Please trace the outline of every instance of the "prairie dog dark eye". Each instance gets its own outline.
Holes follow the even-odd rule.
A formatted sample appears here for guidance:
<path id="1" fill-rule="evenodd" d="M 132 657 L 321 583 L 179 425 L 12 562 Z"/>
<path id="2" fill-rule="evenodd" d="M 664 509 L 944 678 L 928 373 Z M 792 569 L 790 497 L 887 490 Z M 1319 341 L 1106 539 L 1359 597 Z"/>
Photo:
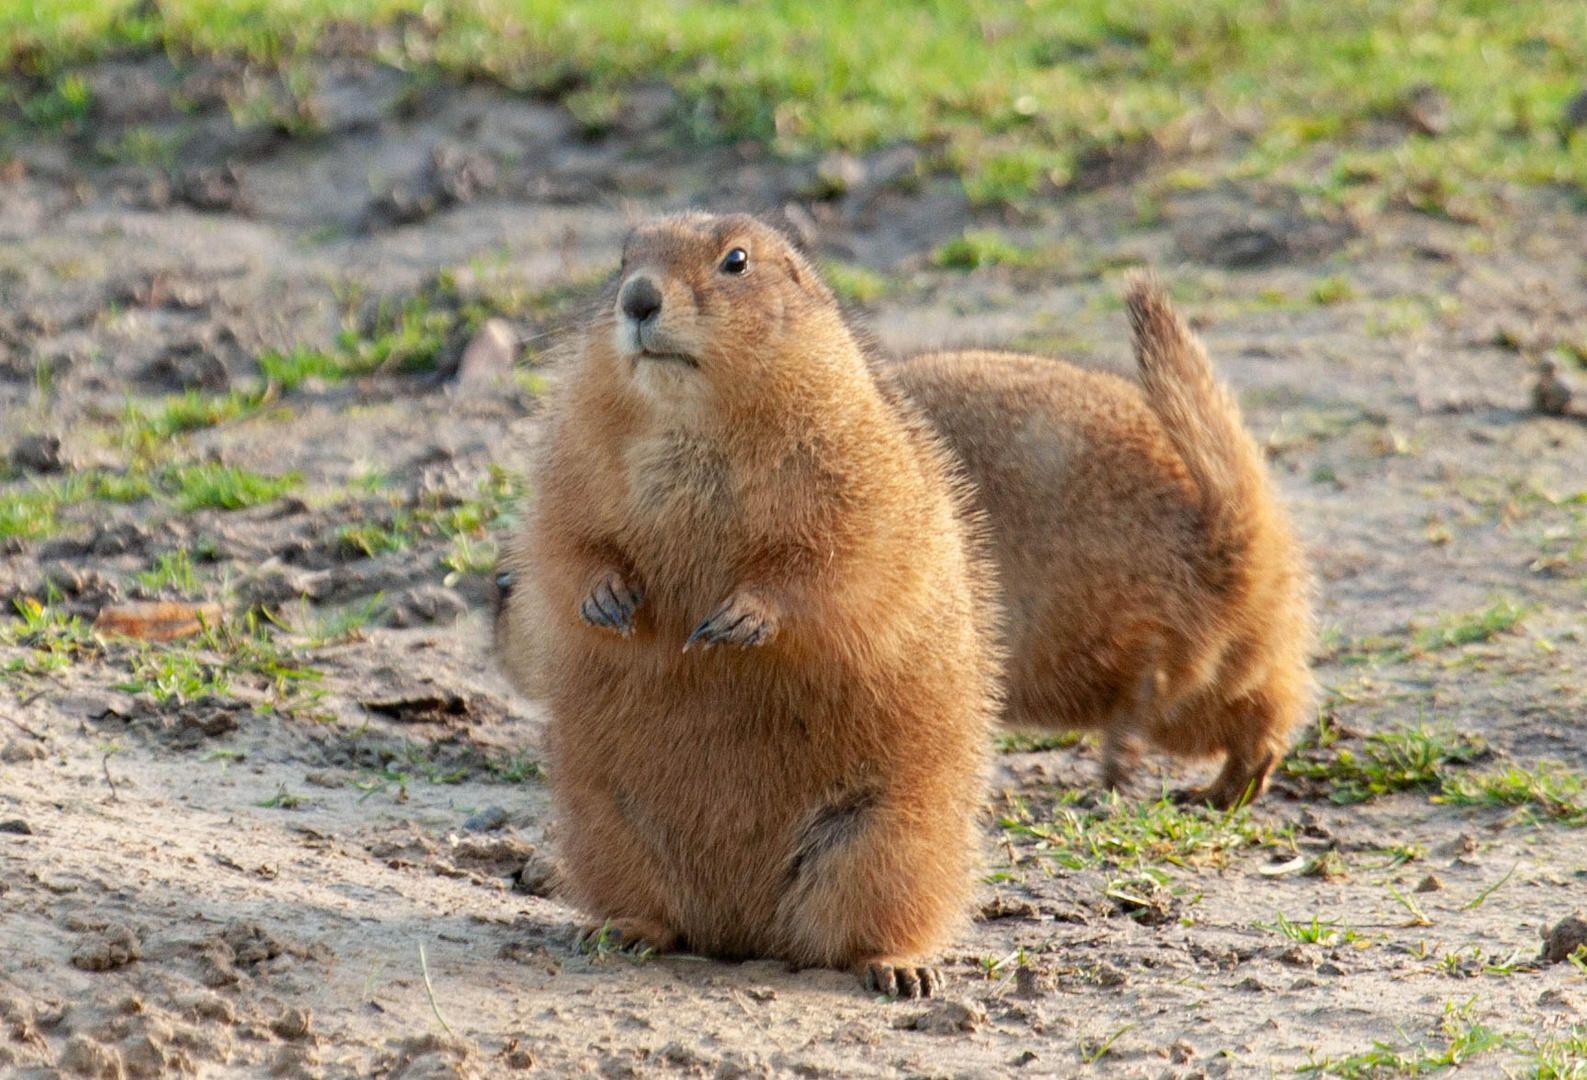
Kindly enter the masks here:
<path id="1" fill-rule="evenodd" d="M 747 252 L 741 248 L 735 248 L 727 253 L 722 262 L 720 268 L 723 272 L 736 275 L 744 273 L 747 269 L 749 260 Z"/>

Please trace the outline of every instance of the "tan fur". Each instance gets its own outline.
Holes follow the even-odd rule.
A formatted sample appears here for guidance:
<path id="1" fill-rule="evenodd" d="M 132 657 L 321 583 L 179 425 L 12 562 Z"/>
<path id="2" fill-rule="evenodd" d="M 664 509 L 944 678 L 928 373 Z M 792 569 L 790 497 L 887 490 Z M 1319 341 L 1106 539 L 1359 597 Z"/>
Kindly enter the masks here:
<path id="1" fill-rule="evenodd" d="M 893 366 L 894 375 L 962 459 L 988 516 L 1005 599 L 1009 667 L 1006 721 L 1013 726 L 1096 728 L 1104 732 L 1105 782 L 1120 782 L 1140 739 L 1187 756 L 1225 755 L 1225 767 L 1209 787 L 1188 794 L 1227 807 L 1260 794 L 1308 706 L 1311 692 L 1309 582 L 1299 547 L 1269 482 L 1261 454 L 1206 356 L 1154 282 L 1144 276 L 1130 283 L 1127 296 L 1141 383 L 1045 358 L 994 352 L 958 352 L 920 356 Z"/>
<path id="2" fill-rule="evenodd" d="M 549 762 L 568 898 L 630 939 L 722 957 L 761 956 L 859 970 L 890 989 L 893 969 L 905 990 L 960 916 L 971 888 L 986 744 L 998 710 L 995 591 L 954 466 L 925 424 L 877 381 L 812 267 L 777 232 L 750 218 L 694 215 L 665 219 L 638 230 L 627 244 L 618 288 L 590 324 L 536 480 L 538 504 L 511 558 L 518 580 L 500 615 L 499 648 L 510 675 L 550 704 Z M 643 340 L 620 291 L 643 277 L 658 285 L 662 308 Z M 749 270 L 736 276 L 721 269 L 725 252 L 745 248 Z"/>

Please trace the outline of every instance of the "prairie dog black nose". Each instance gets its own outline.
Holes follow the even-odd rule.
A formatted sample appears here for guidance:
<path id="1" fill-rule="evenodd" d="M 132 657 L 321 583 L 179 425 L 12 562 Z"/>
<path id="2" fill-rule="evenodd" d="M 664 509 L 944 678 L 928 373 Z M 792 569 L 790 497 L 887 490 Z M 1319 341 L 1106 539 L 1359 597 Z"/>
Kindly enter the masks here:
<path id="1" fill-rule="evenodd" d="M 648 277 L 640 276 L 632 279 L 623 286 L 620 297 L 620 305 L 623 312 L 637 322 L 643 323 L 654 316 L 662 308 L 662 295 L 654 282 Z"/>

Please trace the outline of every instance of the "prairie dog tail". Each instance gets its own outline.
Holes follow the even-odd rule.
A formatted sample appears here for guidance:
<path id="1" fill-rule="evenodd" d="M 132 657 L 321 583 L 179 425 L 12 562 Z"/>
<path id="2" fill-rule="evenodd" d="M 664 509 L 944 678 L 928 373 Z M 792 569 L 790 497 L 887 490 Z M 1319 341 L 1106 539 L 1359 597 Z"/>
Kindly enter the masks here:
<path id="1" fill-rule="evenodd" d="M 1233 587 L 1261 528 L 1262 508 L 1269 504 L 1261 451 L 1245 429 L 1237 402 L 1217 378 L 1205 350 L 1171 306 L 1160 284 L 1147 272 L 1129 278 L 1125 296 L 1143 391 L 1201 493 L 1203 521 L 1208 541 L 1206 560 L 1200 569 L 1209 586 L 1222 589 Z"/>

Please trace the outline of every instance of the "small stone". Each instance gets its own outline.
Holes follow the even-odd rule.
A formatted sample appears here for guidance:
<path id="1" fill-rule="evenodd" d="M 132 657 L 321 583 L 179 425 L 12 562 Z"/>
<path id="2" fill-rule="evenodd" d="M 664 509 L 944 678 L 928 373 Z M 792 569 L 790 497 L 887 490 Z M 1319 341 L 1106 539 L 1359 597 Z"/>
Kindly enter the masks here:
<path id="1" fill-rule="evenodd" d="M 36 551 L 36 556 L 41 562 L 80 559 L 89 553 L 90 547 L 81 540 L 73 537 L 53 537 L 40 543 Z"/>
<path id="2" fill-rule="evenodd" d="M 1254 992 L 1266 992 L 1269 988 L 1254 976 L 1248 976 L 1236 985 L 1237 989 Z"/>
<path id="3" fill-rule="evenodd" d="M 67 1073 L 92 1080 L 121 1080 L 125 1073 L 120 1054 L 117 1050 L 82 1036 L 74 1036 L 67 1044 L 60 1058 L 60 1066 Z"/>
<path id="4" fill-rule="evenodd" d="M 824 199 L 843 195 L 862 185 L 866 176 L 865 164 L 851 154 L 840 152 L 833 152 L 822 157 L 817 166 L 816 177 L 808 193 L 813 199 Z"/>
<path id="5" fill-rule="evenodd" d="M 11 471 L 18 473 L 53 473 L 63 471 L 65 463 L 61 455 L 61 441 L 57 436 L 49 434 L 24 435 L 16 441 L 11 450 L 8 459 Z"/>
<path id="6" fill-rule="evenodd" d="M 468 392 L 489 391 L 503 388 L 511 384 L 519 347 L 517 336 L 511 325 L 502 318 L 491 318 L 485 322 L 478 333 L 467 345 L 458 364 L 456 379 L 460 389 Z"/>
<path id="7" fill-rule="evenodd" d="M 537 851 L 534 846 L 510 836 L 468 837 L 457 839 L 444 854 L 457 869 L 476 872 L 492 877 L 510 877 L 520 873 L 524 865 Z"/>
<path id="8" fill-rule="evenodd" d="M 309 1034 L 312 1021 L 312 1011 L 308 1007 L 290 1008 L 270 1023 L 272 1031 L 281 1038 L 291 1040 L 301 1039 Z"/>
<path id="9" fill-rule="evenodd" d="M 1545 932 L 1542 959 L 1549 963 L 1558 963 L 1567 960 L 1577 949 L 1587 946 L 1587 916 L 1581 911 L 1576 911 Z"/>
<path id="10" fill-rule="evenodd" d="M 987 1022 L 987 1013 L 978 1003 L 943 1000 L 934 1003 L 928 1011 L 913 1016 L 905 1026 L 924 1032 L 942 1035 L 974 1032 Z"/>
<path id="11" fill-rule="evenodd" d="M 22 764 L 43 759 L 48 756 L 47 750 L 35 741 L 17 738 L 8 741 L 0 751 L 0 762 L 7 764 Z"/>
<path id="12" fill-rule="evenodd" d="M 189 1074 L 192 1070 L 192 1062 L 182 1053 L 160 1042 L 150 1035 L 141 1035 L 121 1044 L 127 1075 L 134 1080 L 154 1080 L 164 1076 Z"/>
<path id="13" fill-rule="evenodd" d="M 1445 887 L 1444 883 L 1438 875 L 1429 873 L 1419 882 L 1414 891 L 1418 893 L 1423 893 L 1439 891 Z"/>
<path id="14" fill-rule="evenodd" d="M 1557 363 L 1551 358 L 1545 357 L 1538 362 L 1538 373 L 1531 391 L 1532 407 L 1538 414 L 1558 417 L 1565 416 L 1570 410 L 1572 390 L 1559 376 Z"/>
<path id="15" fill-rule="evenodd" d="M 1036 968 L 1022 966 L 1015 971 L 1015 995 L 1025 1000 L 1034 1000 L 1048 996 L 1054 990 L 1054 983 L 1051 975 Z"/>
<path id="16" fill-rule="evenodd" d="M 1027 899 L 1006 897 L 998 893 L 980 909 L 980 920 L 987 921 L 1014 918 L 1035 919 L 1040 917 L 1039 909 Z"/>
<path id="17" fill-rule="evenodd" d="M 151 539 L 150 533 L 136 524 L 124 522 L 98 525 L 90 536 L 87 545 L 94 555 L 104 557 L 141 552 Z"/>
<path id="18" fill-rule="evenodd" d="M 1103 961 L 1097 967 L 1095 974 L 1095 979 L 1098 985 L 1104 987 L 1118 987 L 1126 985 L 1129 981 L 1126 973 L 1113 965 Z"/>
<path id="19" fill-rule="evenodd" d="M 1565 126 L 1569 129 L 1574 129 L 1587 127 L 1587 86 L 1572 97 L 1565 107 L 1562 118 Z"/>
<path id="20" fill-rule="evenodd" d="M 184 998 L 178 1002 L 178 1007 L 185 1015 L 194 1020 L 216 1022 L 229 1025 L 236 1022 L 235 1009 L 227 999 L 211 993 L 199 992 Z"/>
<path id="21" fill-rule="evenodd" d="M 33 830 L 26 820 L 19 818 L 0 822 L 0 833 L 20 835 L 33 835 Z"/>
<path id="22" fill-rule="evenodd" d="M 243 192 L 242 175 L 234 164 L 228 164 L 187 170 L 175 176 L 175 194 L 191 207 L 202 211 L 223 212 L 235 210 L 243 205 Z"/>
<path id="23" fill-rule="evenodd" d="M 440 585 L 426 584 L 407 590 L 394 606 L 387 623 L 397 629 L 419 624 L 453 624 L 467 612 L 467 604 L 455 590 Z"/>
<path id="24" fill-rule="evenodd" d="M 1342 976 L 1346 974 L 1345 969 L 1331 961 L 1325 961 L 1316 968 L 1318 974 L 1334 976 Z"/>
<path id="25" fill-rule="evenodd" d="M 479 810 L 468 816 L 463 823 L 464 830 L 475 832 L 486 832 L 496 830 L 508 823 L 509 816 L 506 810 L 498 806 L 490 806 Z"/>
<path id="26" fill-rule="evenodd" d="M 1294 943 L 1278 956 L 1279 961 L 1292 966 L 1303 967 L 1315 967 L 1320 959 L 1316 947 L 1305 943 Z"/>
<path id="27" fill-rule="evenodd" d="M 316 1080 L 322 1074 L 317 1067 L 319 1063 L 318 1053 L 313 1047 L 304 1045 L 284 1045 L 279 1048 L 270 1063 L 268 1071 L 270 1076 L 286 1078 L 290 1080 Z"/>
<path id="28" fill-rule="evenodd" d="M 524 1070 L 534 1067 L 535 1059 L 531 1052 L 519 1045 L 518 1040 L 511 1038 L 503 1051 L 503 1059 L 508 1068 L 516 1070 Z"/>
<path id="29" fill-rule="evenodd" d="M 132 930 L 123 924 L 115 923 L 108 926 L 99 934 L 80 945 L 71 958 L 71 964 L 81 970 L 94 972 L 112 970 L 125 966 L 141 957 L 141 943 Z"/>
<path id="30" fill-rule="evenodd" d="M 1466 833 L 1462 833 L 1454 838 L 1434 848 L 1432 854 L 1443 857 L 1456 857 L 1475 853 L 1478 848 L 1478 843 L 1474 837 Z"/>
<path id="31" fill-rule="evenodd" d="M 537 854 L 528 858 L 516 877 L 515 892 L 544 898 L 553 895 L 556 885 L 555 864 L 548 859 Z"/>
<path id="32" fill-rule="evenodd" d="M 1403 97 L 1401 105 L 1404 116 L 1409 125 L 1422 134 L 1433 136 L 1442 135 L 1449 127 L 1449 103 L 1447 97 L 1433 86 L 1423 83 L 1415 86 Z"/>

